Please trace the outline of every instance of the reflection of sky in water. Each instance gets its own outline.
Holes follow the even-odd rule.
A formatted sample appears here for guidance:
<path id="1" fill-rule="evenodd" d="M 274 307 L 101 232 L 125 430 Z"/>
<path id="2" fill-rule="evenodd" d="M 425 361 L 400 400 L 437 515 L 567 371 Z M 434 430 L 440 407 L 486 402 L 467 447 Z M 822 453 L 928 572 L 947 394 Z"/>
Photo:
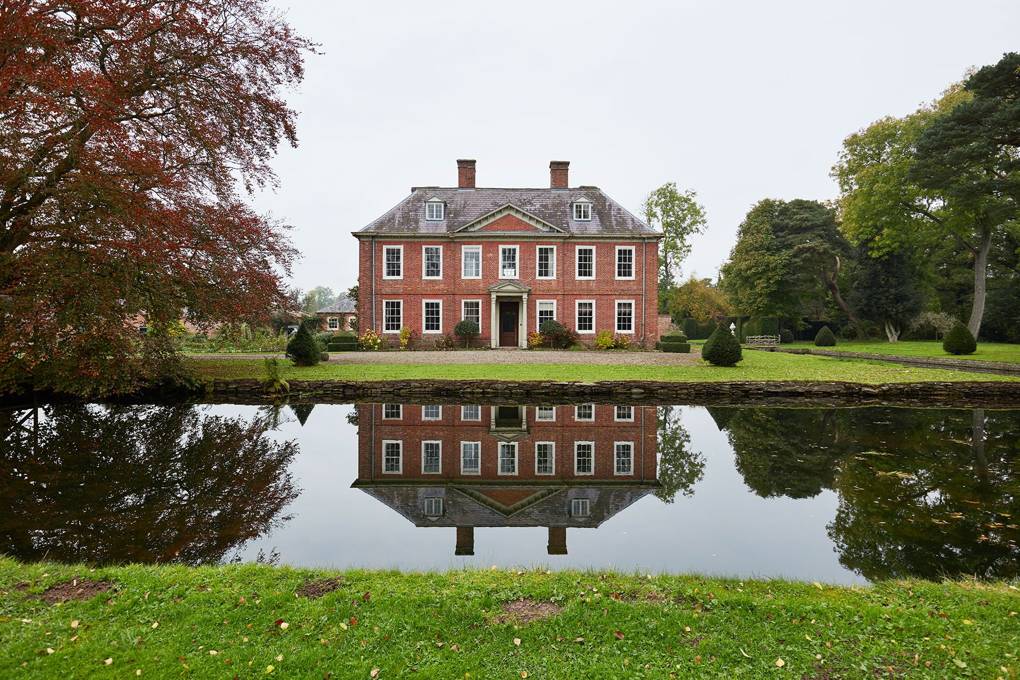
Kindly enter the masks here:
<path id="1" fill-rule="evenodd" d="M 690 450 L 702 452 L 706 461 L 703 479 L 695 485 L 693 497 L 680 494 L 668 505 L 648 495 L 595 529 L 570 528 L 567 532 L 568 556 L 548 556 L 546 528 L 476 528 L 474 557 L 454 557 L 455 530 L 451 528 L 420 528 L 368 494 L 350 486 L 357 477 L 357 430 L 345 420 L 353 406 L 318 404 L 302 428 L 287 408 L 277 438 L 299 440 L 300 452 L 290 468 L 302 493 L 284 512 L 293 517 L 266 536 L 245 546 L 241 556 L 251 560 L 260 552 L 279 551 L 281 563 L 301 566 L 394 568 L 424 570 L 462 567 L 537 566 L 552 568 L 606 568 L 629 572 L 696 572 L 715 575 L 775 577 L 836 582 L 863 582 L 861 578 L 841 566 L 825 528 L 836 513 L 837 495 L 829 489 L 810 499 L 761 498 L 750 491 L 734 465 L 734 456 L 727 439 L 703 407 L 682 407 L 682 422 L 691 437 Z M 210 413 L 247 416 L 257 407 L 219 405 L 206 407 Z"/>

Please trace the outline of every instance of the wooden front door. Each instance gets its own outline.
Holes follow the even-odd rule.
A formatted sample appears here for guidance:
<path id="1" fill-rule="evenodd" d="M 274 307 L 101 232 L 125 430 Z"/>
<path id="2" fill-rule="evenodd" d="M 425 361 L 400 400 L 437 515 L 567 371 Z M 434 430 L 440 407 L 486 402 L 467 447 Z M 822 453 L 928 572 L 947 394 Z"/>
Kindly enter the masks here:
<path id="1" fill-rule="evenodd" d="M 518 319 L 519 303 L 515 301 L 503 301 L 499 303 L 499 347 L 516 347 L 519 345 L 518 340 Z"/>

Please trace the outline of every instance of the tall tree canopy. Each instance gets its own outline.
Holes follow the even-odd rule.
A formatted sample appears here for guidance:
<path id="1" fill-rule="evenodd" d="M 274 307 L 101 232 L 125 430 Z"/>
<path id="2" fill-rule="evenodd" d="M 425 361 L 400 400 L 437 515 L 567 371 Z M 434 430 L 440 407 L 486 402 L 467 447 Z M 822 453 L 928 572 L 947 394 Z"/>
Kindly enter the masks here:
<path id="1" fill-rule="evenodd" d="M 691 318 L 701 323 L 719 319 L 731 313 L 731 306 L 724 292 L 709 279 L 697 279 L 692 276 L 683 284 L 675 288 L 669 299 L 669 312 L 674 319 Z"/>
<path id="2" fill-rule="evenodd" d="M 921 283 L 923 276 L 908 256 L 899 250 L 882 257 L 870 257 L 865 248 L 864 251 L 857 261 L 853 287 L 848 296 L 851 304 L 861 318 L 878 324 L 883 328 L 889 342 L 897 342 L 901 333 L 922 310 L 924 299 Z"/>
<path id="3" fill-rule="evenodd" d="M 150 329 L 160 329 L 183 315 L 199 323 L 263 316 L 277 298 L 294 256 L 281 224 L 254 212 L 239 196 L 239 185 L 249 190 L 276 181 L 268 164 L 281 141 L 296 144 L 294 116 L 281 94 L 303 78 L 303 57 L 312 45 L 294 33 L 263 0 L 11 0 L 0 5 L 0 301 L 0 392 L 30 373 L 37 385 L 84 393 L 126 390 L 172 364 L 175 357 L 169 341 L 158 332 L 142 338 L 127 320 L 143 315 Z"/>
<path id="4" fill-rule="evenodd" d="M 721 283 L 739 313 L 754 316 L 798 317 L 819 309 L 829 295 L 852 322 L 857 322 L 856 316 L 842 295 L 839 281 L 844 262 L 852 254 L 852 250 L 837 228 L 834 210 L 818 201 L 798 199 L 787 201 L 766 199 L 753 206 L 738 230 L 738 238 L 728 262 L 723 266 Z"/>
<path id="5" fill-rule="evenodd" d="M 679 190 L 675 182 L 669 182 L 652 191 L 646 198 L 643 208 L 646 220 L 649 225 L 660 229 L 664 235 L 660 245 L 659 276 L 660 285 L 665 289 L 672 288 L 679 273 L 681 261 L 690 254 L 691 246 L 689 240 L 692 236 L 703 232 L 707 223 L 704 207 L 698 203 L 696 193 L 692 190 Z"/>

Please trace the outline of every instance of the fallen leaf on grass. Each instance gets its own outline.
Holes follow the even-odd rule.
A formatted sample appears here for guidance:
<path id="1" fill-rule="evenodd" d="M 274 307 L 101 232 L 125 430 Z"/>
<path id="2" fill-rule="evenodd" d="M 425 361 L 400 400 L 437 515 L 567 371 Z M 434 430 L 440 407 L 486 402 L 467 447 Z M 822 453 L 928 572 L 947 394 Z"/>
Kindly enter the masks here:
<path id="1" fill-rule="evenodd" d="M 616 630 L 615 632 L 614 630 L 614 636 L 615 636 L 617 640 L 623 640 L 625 636 L 620 630 Z"/>
<path id="2" fill-rule="evenodd" d="M 113 661 L 113 659 L 112 658 L 108 658 L 104 660 L 104 664 L 107 665 L 112 665 Z"/>
<path id="3" fill-rule="evenodd" d="M 55 651 L 54 649 L 50 648 L 46 648 L 46 653 L 50 655 L 54 653 Z"/>
<path id="4" fill-rule="evenodd" d="M 785 666 L 785 662 L 782 658 L 778 658 L 775 662 L 775 666 L 779 668 L 781 668 Z"/>
<path id="5" fill-rule="evenodd" d="M 739 650 L 742 655 L 746 658 L 754 658 L 747 654 L 741 647 Z"/>
<path id="6" fill-rule="evenodd" d="M 522 642 L 520 638 L 515 638 L 514 637 L 513 642 L 514 645 L 519 647 L 520 646 Z"/>
<path id="7" fill-rule="evenodd" d="M 159 624 L 158 621 L 154 621 L 151 625 L 151 628 L 154 629 L 158 628 Z"/>
<path id="8" fill-rule="evenodd" d="M 967 664 L 963 661 L 959 659 L 953 659 L 954 664 L 958 667 L 962 669 L 967 667 Z"/>
<path id="9" fill-rule="evenodd" d="M 379 668 L 373 668 L 370 672 L 370 677 L 372 678 L 376 678 L 379 676 L 380 670 Z"/>
<path id="10" fill-rule="evenodd" d="M 75 620 L 71 621 L 70 626 L 73 629 L 77 629 L 79 626 L 79 620 Z"/>

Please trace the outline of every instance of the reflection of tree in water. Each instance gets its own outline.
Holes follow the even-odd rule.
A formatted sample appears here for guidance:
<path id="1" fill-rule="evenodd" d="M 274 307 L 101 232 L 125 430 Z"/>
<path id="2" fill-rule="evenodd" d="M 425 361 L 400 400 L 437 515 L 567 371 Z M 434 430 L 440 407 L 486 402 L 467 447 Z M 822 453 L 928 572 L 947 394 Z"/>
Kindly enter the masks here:
<path id="1" fill-rule="evenodd" d="M 756 409 L 712 408 L 710 413 L 728 434 L 738 468 L 751 490 L 763 497 L 809 498 L 830 487 L 841 497 L 837 515 L 828 528 L 843 565 L 871 579 L 895 577 L 933 577 L 969 574 L 1002 578 L 1020 575 L 1020 412 L 880 408 L 858 409 Z"/>
<path id="2" fill-rule="evenodd" d="M 841 497 L 838 513 L 828 529 L 844 565 L 872 579 L 914 576 L 930 578 L 968 574 L 981 577 L 1016 578 L 1020 571 L 1020 412 L 978 411 L 915 410 L 889 414 L 881 428 L 871 428 L 860 452 L 848 458 L 836 484 Z"/>
<path id="3" fill-rule="evenodd" d="M 662 406 L 657 408 L 657 447 L 659 456 L 658 471 L 658 480 L 661 486 L 655 495 L 666 503 L 671 503 L 678 492 L 690 496 L 693 492 L 693 486 L 703 477 L 705 461 L 701 453 L 690 450 L 691 437 L 681 423 L 681 408 L 671 406 Z"/>
<path id="4" fill-rule="evenodd" d="M 760 497 L 786 496 L 792 498 L 811 498 L 832 485 L 838 463 L 846 452 L 845 435 L 841 426 L 841 412 L 835 409 L 712 408 L 707 409 L 721 429 L 725 429 L 735 454 L 735 464 L 747 485 Z"/>
<path id="5" fill-rule="evenodd" d="M 17 423 L 25 411 L 0 411 L 0 551 L 27 560 L 46 559 L 95 563 L 138 562 L 181 562 L 189 564 L 218 561 L 230 550 L 265 533 L 280 520 L 279 512 L 298 495 L 287 468 L 298 450 L 294 442 L 278 443 L 266 435 L 272 426 L 265 414 L 248 419 L 210 416 L 194 405 L 146 406 L 51 405 L 42 408 L 37 428 Z"/>

